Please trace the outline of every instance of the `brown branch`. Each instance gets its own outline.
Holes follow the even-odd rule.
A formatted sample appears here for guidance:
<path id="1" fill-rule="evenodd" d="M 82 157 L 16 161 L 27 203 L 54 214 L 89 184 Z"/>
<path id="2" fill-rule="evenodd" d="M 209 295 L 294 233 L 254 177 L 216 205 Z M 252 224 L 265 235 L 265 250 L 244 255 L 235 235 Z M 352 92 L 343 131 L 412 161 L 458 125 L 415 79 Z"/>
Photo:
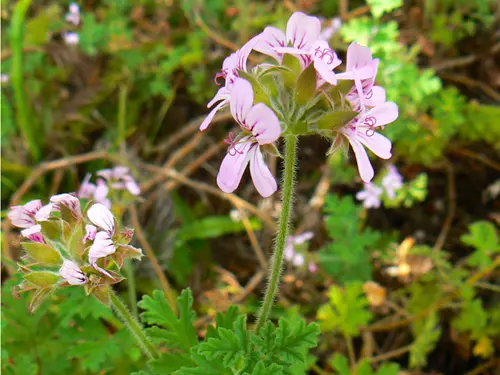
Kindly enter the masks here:
<path id="1" fill-rule="evenodd" d="M 142 229 L 135 206 L 131 205 L 129 208 L 132 224 L 135 230 L 136 235 L 138 240 L 150 261 L 155 273 L 159 280 L 160 284 L 169 304 L 174 312 L 176 312 L 176 307 L 175 296 L 169 283 L 162 269 L 154 252 L 146 238 Z"/>
<path id="2" fill-rule="evenodd" d="M 480 162 L 490 167 L 499 171 L 500 171 L 500 164 L 494 161 L 489 159 L 485 156 L 480 154 L 475 153 L 469 150 L 460 148 L 453 148 L 449 150 L 453 153 L 465 156 L 471 158 Z"/>
<path id="3" fill-rule="evenodd" d="M 494 101 L 500 102 L 500 94 L 488 85 L 482 82 L 474 80 L 466 76 L 462 75 L 457 75 L 442 73 L 440 73 L 441 78 L 445 79 L 465 85 L 471 87 L 475 87 L 480 89 L 487 95 L 491 97 Z"/>
<path id="4" fill-rule="evenodd" d="M 446 217 L 441 231 L 435 244 L 433 248 L 434 254 L 442 248 L 445 243 L 448 234 L 455 216 L 456 208 L 456 200 L 455 181 L 454 170 L 452 164 L 446 159 L 445 166 L 447 171 L 448 181 L 448 212 Z"/>
<path id="5" fill-rule="evenodd" d="M 372 363 L 381 362 L 386 361 L 393 358 L 398 357 L 410 351 L 412 347 L 412 345 L 409 345 L 402 347 L 386 353 L 376 356 L 367 359 Z"/>
<path id="6" fill-rule="evenodd" d="M 276 225 L 272 219 L 266 214 L 250 203 L 239 197 L 233 194 L 225 193 L 209 184 L 199 181 L 192 180 L 182 175 L 178 172 L 172 169 L 170 169 L 159 167 L 145 163 L 141 163 L 141 166 L 155 173 L 162 174 L 196 190 L 203 191 L 229 201 L 237 208 L 243 208 L 247 210 L 262 219 L 265 224 L 272 230 L 276 229 Z"/>

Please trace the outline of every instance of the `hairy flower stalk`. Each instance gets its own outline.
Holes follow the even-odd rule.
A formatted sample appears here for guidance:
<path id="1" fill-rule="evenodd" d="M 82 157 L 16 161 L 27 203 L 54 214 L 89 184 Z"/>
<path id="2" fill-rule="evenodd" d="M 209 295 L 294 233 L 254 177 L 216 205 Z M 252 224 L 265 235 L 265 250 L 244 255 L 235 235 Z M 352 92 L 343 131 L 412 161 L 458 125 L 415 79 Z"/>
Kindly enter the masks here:
<path id="1" fill-rule="evenodd" d="M 294 185 L 297 145 L 299 137 L 292 135 L 285 137 L 286 148 L 285 146 L 285 167 L 282 184 L 283 184 L 282 193 L 282 202 L 278 233 L 276 239 L 273 258 L 268 282 L 268 286 L 258 318 L 257 322 L 256 331 L 258 331 L 266 322 L 273 304 L 275 296 L 277 292 L 281 273 L 284 256 L 284 251 L 289 231 L 294 191 Z"/>
<path id="2" fill-rule="evenodd" d="M 110 289 L 109 294 L 111 304 L 113 308 L 117 314 L 122 320 L 133 335 L 138 343 L 140 347 L 143 351 L 150 359 L 154 359 L 159 357 L 157 350 L 148 337 L 141 326 L 137 321 L 131 314 L 125 305 L 117 295 Z"/>

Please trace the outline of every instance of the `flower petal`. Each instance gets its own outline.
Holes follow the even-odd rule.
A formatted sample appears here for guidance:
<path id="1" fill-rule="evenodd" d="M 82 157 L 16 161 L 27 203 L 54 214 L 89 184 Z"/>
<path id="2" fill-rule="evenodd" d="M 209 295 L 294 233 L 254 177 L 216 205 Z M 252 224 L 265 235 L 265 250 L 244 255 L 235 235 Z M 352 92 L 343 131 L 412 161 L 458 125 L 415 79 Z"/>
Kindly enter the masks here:
<path id="1" fill-rule="evenodd" d="M 55 195 L 50 198 L 50 202 L 54 204 L 53 207 L 57 211 L 61 205 L 65 206 L 71 213 L 73 217 L 78 219 L 82 216 L 80 204 L 80 200 L 78 198 L 71 194 L 64 193 L 64 194 Z"/>
<path id="2" fill-rule="evenodd" d="M 264 160 L 260 147 L 254 147 L 250 152 L 250 171 L 253 182 L 259 194 L 265 198 L 273 194 L 277 189 L 277 185 L 276 181 L 274 177 L 270 171 Z"/>
<path id="3" fill-rule="evenodd" d="M 309 16 L 301 12 L 295 12 L 290 18 L 287 24 L 286 35 L 287 42 L 291 42 L 293 46 L 299 49 L 304 49 L 308 50 L 316 40 L 318 40 L 321 30 L 321 23 L 317 17 Z"/>
<path id="4" fill-rule="evenodd" d="M 231 193 L 238 187 L 249 160 L 249 151 L 253 143 L 242 140 L 241 142 L 231 147 L 223 160 L 221 164 L 217 178 L 217 184 L 221 190 L 227 193 Z"/>
<path id="5" fill-rule="evenodd" d="M 217 106 L 213 108 L 204 120 L 200 126 L 200 131 L 203 131 L 207 129 L 214 117 L 217 112 L 222 108 L 228 104 L 229 100 L 225 99 L 226 100 L 221 101 Z"/>
<path id="6" fill-rule="evenodd" d="M 85 284 L 88 280 L 86 276 L 83 272 L 77 265 L 77 264 L 67 259 L 65 259 L 62 266 L 59 270 L 60 276 L 64 279 L 71 285 L 78 285 Z"/>
<path id="7" fill-rule="evenodd" d="M 104 231 L 99 231 L 96 235 L 93 243 L 89 250 L 88 254 L 90 263 L 95 263 L 96 259 L 102 258 L 114 253 L 117 250 L 111 238 L 110 234 Z"/>
<path id="8" fill-rule="evenodd" d="M 42 233 L 41 234 L 42 229 L 40 224 L 37 224 L 25 229 L 21 231 L 21 235 L 24 237 L 29 239 L 35 242 L 43 243 L 46 241 L 44 241 Z"/>
<path id="9" fill-rule="evenodd" d="M 28 214 L 26 210 L 23 206 L 14 206 L 10 208 L 7 216 L 11 221 L 13 225 L 19 228 L 28 228 L 34 225 L 35 221 L 33 217 Z"/>
<path id="10" fill-rule="evenodd" d="M 54 208 L 53 204 L 49 203 L 41 208 L 35 215 L 35 217 L 36 221 L 40 222 L 43 221 L 47 221 L 50 216 L 50 215 L 54 209 Z"/>
<path id="11" fill-rule="evenodd" d="M 370 182 L 374 175 L 374 171 L 365 149 L 356 137 L 356 135 L 348 135 L 347 133 L 343 133 L 348 139 L 353 149 L 356 159 L 357 164 L 361 179 L 365 182 Z"/>
<path id="12" fill-rule="evenodd" d="M 231 92 L 230 106 L 231 112 L 234 118 L 239 124 L 243 125 L 248 113 L 252 107 L 253 103 L 254 97 L 252 86 L 247 80 L 241 78 L 237 78 L 232 87 Z"/>
<path id="13" fill-rule="evenodd" d="M 258 103 L 250 110 L 246 118 L 245 123 L 257 140 L 260 145 L 272 143 L 276 141 L 281 134 L 282 129 L 278 118 L 274 112 L 269 107 L 263 103 Z"/>
<path id="14" fill-rule="evenodd" d="M 110 210 L 101 203 L 96 203 L 90 207 L 87 213 L 88 217 L 92 223 L 106 231 L 107 233 L 112 235 L 114 231 L 115 227 L 115 222 L 114 217 Z"/>
<path id="15" fill-rule="evenodd" d="M 97 228 L 93 225 L 87 224 L 85 227 L 86 233 L 83 239 L 83 243 L 85 243 L 87 241 L 94 241 L 95 238 L 97 233 Z"/>
<path id="16" fill-rule="evenodd" d="M 350 71 L 361 68 L 369 64 L 372 60 L 372 54 L 370 48 L 360 45 L 356 42 L 352 42 L 348 48 L 347 53 L 347 57 L 346 70 Z"/>
<path id="17" fill-rule="evenodd" d="M 388 159 L 392 157 L 391 151 L 392 145 L 391 141 L 384 136 L 380 134 L 375 132 L 369 136 L 362 132 L 358 131 L 357 135 L 357 139 L 375 154 L 379 157 L 383 159 Z"/>
<path id="18" fill-rule="evenodd" d="M 42 208 L 42 204 L 41 200 L 40 200 L 36 199 L 38 200 L 33 200 L 29 202 L 26 203 L 23 207 L 26 211 L 29 214 L 34 215 Z"/>
<path id="19" fill-rule="evenodd" d="M 95 201 L 101 204 L 103 200 L 105 200 L 109 192 L 109 189 L 106 182 L 102 179 L 97 179 L 96 186 L 96 188 L 93 195 Z"/>
<path id="20" fill-rule="evenodd" d="M 314 237 L 314 233 L 309 231 L 307 232 L 305 232 L 299 235 L 293 236 L 293 241 L 294 243 L 299 245 L 302 244 L 311 239 Z"/>
<path id="21" fill-rule="evenodd" d="M 267 26 L 264 30 L 260 35 L 260 37 L 253 49 L 259 52 L 272 57 L 281 63 L 282 59 L 282 54 L 274 50 L 278 47 L 286 47 L 286 37 L 283 31 L 274 27 Z"/>
<path id="22" fill-rule="evenodd" d="M 382 126 L 390 123 L 396 120 L 398 116 L 398 106 L 393 102 L 386 102 L 373 108 L 367 112 L 364 118 L 373 117 L 377 120 L 375 126 Z"/>

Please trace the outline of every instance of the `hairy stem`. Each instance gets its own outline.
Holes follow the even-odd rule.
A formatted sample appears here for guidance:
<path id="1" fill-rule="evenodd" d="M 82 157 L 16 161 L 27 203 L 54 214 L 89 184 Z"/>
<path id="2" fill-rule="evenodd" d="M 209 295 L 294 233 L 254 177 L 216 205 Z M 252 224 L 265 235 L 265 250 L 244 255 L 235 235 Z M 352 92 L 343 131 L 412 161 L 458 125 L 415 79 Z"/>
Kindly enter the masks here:
<path id="1" fill-rule="evenodd" d="M 136 339 L 140 347 L 147 356 L 151 359 L 159 358 L 158 352 L 149 339 L 143 329 L 139 323 L 131 314 L 121 299 L 117 296 L 113 290 L 109 291 L 110 298 L 113 308 L 117 314 L 122 320 L 133 335 Z"/>
<path id="2" fill-rule="evenodd" d="M 289 226 L 291 214 L 291 208 L 293 199 L 294 179 L 298 138 L 294 135 L 290 135 L 285 138 L 285 166 L 282 184 L 282 197 L 281 212 L 279 221 L 278 234 L 277 234 L 268 284 L 262 307 L 259 313 L 256 328 L 256 332 L 264 325 L 268 318 L 270 312 L 278 289 L 282 267 L 285 245 L 289 230 Z"/>

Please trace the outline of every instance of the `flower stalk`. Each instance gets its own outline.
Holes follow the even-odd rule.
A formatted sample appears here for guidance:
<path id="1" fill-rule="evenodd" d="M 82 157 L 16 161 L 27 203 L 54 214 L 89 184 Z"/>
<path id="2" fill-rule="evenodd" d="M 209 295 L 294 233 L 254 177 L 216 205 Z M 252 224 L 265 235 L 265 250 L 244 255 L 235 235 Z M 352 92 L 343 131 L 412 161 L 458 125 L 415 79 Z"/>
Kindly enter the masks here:
<path id="1" fill-rule="evenodd" d="M 151 359 L 158 358 L 159 355 L 156 349 L 153 345 L 141 326 L 137 321 L 131 314 L 123 302 L 116 294 L 113 290 L 110 289 L 109 292 L 110 301 L 113 308 L 117 314 L 127 327 L 136 339 L 140 347 L 147 356 Z"/>
<path id="2" fill-rule="evenodd" d="M 256 332 L 264 325 L 268 318 L 270 312 L 278 289 L 284 256 L 284 251 L 289 230 L 291 214 L 291 208 L 293 200 L 295 171 L 298 137 L 293 135 L 285 136 L 285 166 L 283 180 L 281 212 L 279 221 L 279 225 L 268 283 L 268 285 L 261 309 L 259 313 L 256 328 Z"/>

